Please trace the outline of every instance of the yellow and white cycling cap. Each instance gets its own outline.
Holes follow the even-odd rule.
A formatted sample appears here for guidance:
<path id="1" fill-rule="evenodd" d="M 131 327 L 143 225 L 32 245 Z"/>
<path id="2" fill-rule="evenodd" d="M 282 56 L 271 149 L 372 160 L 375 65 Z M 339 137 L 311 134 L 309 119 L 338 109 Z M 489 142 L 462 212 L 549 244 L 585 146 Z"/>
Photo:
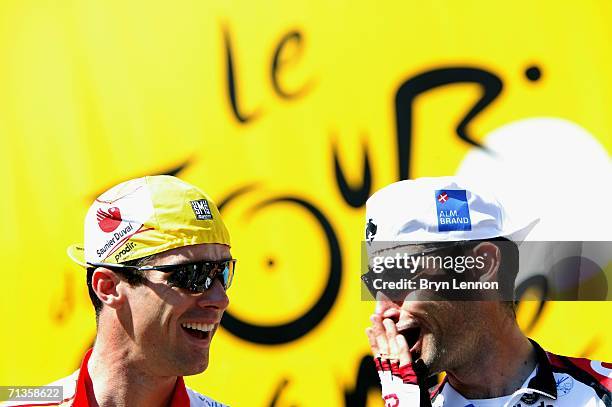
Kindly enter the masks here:
<path id="1" fill-rule="evenodd" d="M 85 218 L 84 233 L 84 243 L 71 245 L 68 249 L 68 254 L 73 261 L 86 268 L 91 263 L 120 263 L 167 251 L 178 247 L 209 243 L 216 243 L 230 246 L 230 236 L 222 220 L 217 206 L 209 196 L 198 188 L 173 176 L 160 175 L 143 177 L 121 183 L 100 195 L 90 207 Z"/>

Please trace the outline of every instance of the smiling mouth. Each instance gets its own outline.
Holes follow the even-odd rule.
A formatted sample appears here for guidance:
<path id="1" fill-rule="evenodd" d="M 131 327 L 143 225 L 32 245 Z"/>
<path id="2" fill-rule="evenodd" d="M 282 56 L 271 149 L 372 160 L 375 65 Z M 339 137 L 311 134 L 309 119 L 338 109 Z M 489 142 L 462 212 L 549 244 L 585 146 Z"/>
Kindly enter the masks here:
<path id="1" fill-rule="evenodd" d="M 214 324 L 190 323 L 184 323 L 180 325 L 184 331 L 189 335 L 194 338 L 201 340 L 205 340 L 210 338 L 212 334 L 214 328 Z"/>

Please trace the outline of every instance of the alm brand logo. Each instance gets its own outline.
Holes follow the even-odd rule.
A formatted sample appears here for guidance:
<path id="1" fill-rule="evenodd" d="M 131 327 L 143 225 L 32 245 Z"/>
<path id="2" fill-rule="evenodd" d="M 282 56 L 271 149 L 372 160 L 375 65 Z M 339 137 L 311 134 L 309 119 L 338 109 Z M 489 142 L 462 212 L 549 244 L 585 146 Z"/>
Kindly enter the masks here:
<path id="1" fill-rule="evenodd" d="M 98 209 L 96 213 L 97 222 L 101 230 L 107 233 L 113 232 L 119 226 L 122 221 L 121 215 L 120 211 L 118 207 L 112 207 L 105 211 L 101 208 Z"/>
<path id="2" fill-rule="evenodd" d="M 471 230 L 471 221 L 467 199 L 466 190 L 436 190 L 435 193 L 437 215 L 438 227 L 438 232 L 455 231 L 467 231 Z"/>

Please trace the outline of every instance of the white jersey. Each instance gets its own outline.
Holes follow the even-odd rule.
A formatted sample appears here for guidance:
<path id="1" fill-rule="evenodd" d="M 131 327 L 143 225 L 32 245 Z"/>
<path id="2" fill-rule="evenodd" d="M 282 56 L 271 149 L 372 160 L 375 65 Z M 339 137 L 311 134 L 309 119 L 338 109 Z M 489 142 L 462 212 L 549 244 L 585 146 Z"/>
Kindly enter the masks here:
<path id="1" fill-rule="evenodd" d="M 612 385 L 612 368 L 610 364 L 586 359 L 565 357 L 546 352 L 536 343 L 532 341 L 537 354 L 537 367 L 525 381 L 520 389 L 510 395 L 497 398 L 472 400 L 466 399 L 445 380 L 437 388 L 429 397 L 412 381 L 403 380 L 399 375 L 394 375 L 389 371 L 379 371 L 383 392 L 383 397 L 386 407 L 430 406 L 435 407 L 612 407 L 611 389 Z"/>

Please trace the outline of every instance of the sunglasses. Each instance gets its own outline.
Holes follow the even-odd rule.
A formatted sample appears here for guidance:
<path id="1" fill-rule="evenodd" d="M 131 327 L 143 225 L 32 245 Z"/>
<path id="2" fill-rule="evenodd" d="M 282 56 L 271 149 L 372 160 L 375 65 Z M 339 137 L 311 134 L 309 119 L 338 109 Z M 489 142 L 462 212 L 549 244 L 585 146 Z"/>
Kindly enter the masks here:
<path id="1" fill-rule="evenodd" d="M 167 284 L 172 287 L 176 287 L 196 292 L 203 292 L 209 289 L 217 278 L 225 290 L 229 289 L 233 280 L 235 269 L 236 259 L 229 259 L 218 261 L 204 261 L 185 264 L 169 265 L 161 265 L 131 266 L 120 264 L 98 263 L 87 263 L 95 267 L 104 267 L 121 272 L 129 270 L 138 271 L 157 270 L 167 273 L 171 273 L 167 280 Z"/>
<path id="2" fill-rule="evenodd" d="M 375 287 L 375 280 L 383 280 L 386 282 L 399 282 L 403 280 L 415 280 L 426 270 L 422 269 L 413 273 L 408 273 L 402 269 L 386 269 L 381 272 L 375 272 L 371 266 L 368 266 L 368 271 L 361 275 L 361 279 L 371 296 L 376 299 L 379 292 L 383 293 L 389 298 L 393 300 L 403 299 L 408 293 L 416 290 L 403 290 L 399 289 L 393 290 L 379 289 Z M 465 245 L 466 241 L 458 241 L 444 244 L 434 243 L 419 245 L 419 249 L 410 254 L 412 256 L 418 256 L 425 257 L 443 251 L 453 250 L 461 247 Z"/>

